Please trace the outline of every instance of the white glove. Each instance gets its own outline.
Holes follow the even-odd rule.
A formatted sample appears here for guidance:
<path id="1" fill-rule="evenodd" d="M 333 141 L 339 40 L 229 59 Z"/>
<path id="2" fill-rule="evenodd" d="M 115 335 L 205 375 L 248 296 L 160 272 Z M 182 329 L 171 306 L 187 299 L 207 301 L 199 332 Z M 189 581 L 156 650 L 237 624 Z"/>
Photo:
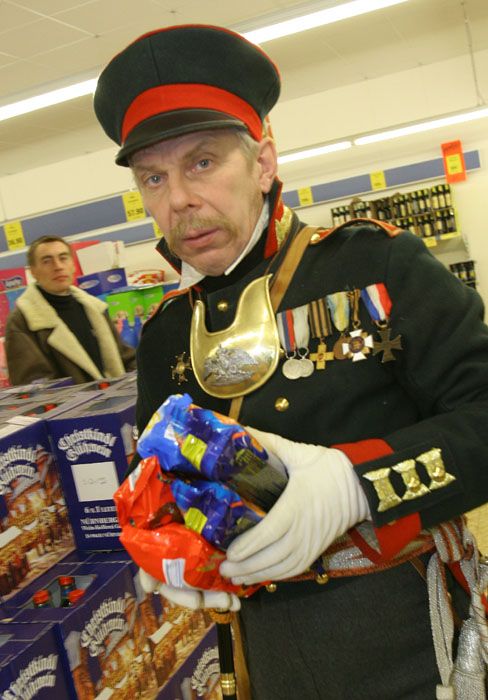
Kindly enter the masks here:
<path id="1" fill-rule="evenodd" d="M 284 579 L 301 574 L 325 551 L 334 540 L 354 525 L 370 516 L 368 503 L 350 461 L 342 451 L 322 446 L 293 442 L 274 434 L 247 428 L 268 452 L 273 453 L 286 465 L 289 475 L 288 484 L 276 503 L 262 521 L 235 539 L 227 550 L 227 557 L 220 567 L 220 573 L 237 584 L 247 584 Z"/>
<path id="2" fill-rule="evenodd" d="M 143 570 L 139 568 L 139 575 L 141 586 L 146 593 L 159 593 L 168 600 L 175 604 L 195 610 L 207 608 L 213 608 L 225 611 L 235 611 L 239 610 L 241 606 L 239 598 L 235 594 L 218 591 L 205 591 L 200 589 L 188 588 L 177 588 L 163 583 Z"/>

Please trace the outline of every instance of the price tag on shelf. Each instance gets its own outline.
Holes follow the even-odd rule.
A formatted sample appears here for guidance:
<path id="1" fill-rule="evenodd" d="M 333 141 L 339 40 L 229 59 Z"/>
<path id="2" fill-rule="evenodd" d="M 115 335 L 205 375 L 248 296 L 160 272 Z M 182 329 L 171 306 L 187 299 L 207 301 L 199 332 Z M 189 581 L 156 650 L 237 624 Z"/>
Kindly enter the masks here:
<path id="1" fill-rule="evenodd" d="M 7 245 L 9 250 L 15 250 L 20 249 L 25 247 L 25 241 L 21 221 L 13 221 L 4 225 L 4 229 Z"/>
<path id="2" fill-rule="evenodd" d="M 300 206 L 305 206 L 310 205 L 314 203 L 312 191 L 311 187 L 306 187 L 298 189 L 298 195 Z"/>
<path id="3" fill-rule="evenodd" d="M 386 189 L 386 181 L 385 176 L 383 171 L 377 171 L 370 174 L 370 178 L 371 186 L 372 190 Z"/>
<path id="4" fill-rule="evenodd" d="M 122 195 L 123 202 L 127 221 L 132 221 L 146 218 L 146 215 L 141 196 L 138 191 L 130 191 Z"/>

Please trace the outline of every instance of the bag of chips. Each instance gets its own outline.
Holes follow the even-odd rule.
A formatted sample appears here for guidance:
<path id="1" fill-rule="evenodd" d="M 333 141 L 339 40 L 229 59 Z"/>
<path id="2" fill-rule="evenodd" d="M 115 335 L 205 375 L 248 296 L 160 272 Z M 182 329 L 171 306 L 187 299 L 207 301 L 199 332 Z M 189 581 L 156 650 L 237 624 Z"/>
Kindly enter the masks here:
<path id="1" fill-rule="evenodd" d="M 287 480 L 284 469 L 279 470 L 269 461 L 267 452 L 240 424 L 228 417 L 194 405 L 189 395 L 171 395 L 152 417 L 139 439 L 137 450 L 142 457 L 157 456 L 164 471 L 185 477 L 202 478 L 224 484 L 250 503 L 266 512 L 272 507 L 285 487 Z"/>
<path id="2" fill-rule="evenodd" d="M 157 579 L 174 587 L 193 587 L 205 590 L 217 590 L 231 592 L 241 596 L 250 595 L 261 586 L 248 587 L 235 585 L 220 575 L 219 568 L 226 554 L 206 540 L 201 534 L 186 526 L 173 494 L 172 486 L 175 482 L 173 477 L 162 472 L 157 458 L 153 457 L 141 461 L 134 472 L 127 477 L 114 494 L 121 531 L 120 540 L 136 564 Z"/>

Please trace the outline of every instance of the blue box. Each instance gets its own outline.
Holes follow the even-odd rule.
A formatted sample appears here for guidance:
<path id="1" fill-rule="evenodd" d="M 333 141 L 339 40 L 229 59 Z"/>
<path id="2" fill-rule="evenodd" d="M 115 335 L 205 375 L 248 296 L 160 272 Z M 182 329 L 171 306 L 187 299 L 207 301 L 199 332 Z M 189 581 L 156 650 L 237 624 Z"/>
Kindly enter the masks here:
<path id="1" fill-rule="evenodd" d="M 27 418 L 29 425 L 5 424 L 0 433 L 0 517 L 1 521 L 0 546 L 1 555 L 0 576 L 0 597 L 5 601 L 30 581 L 50 567 L 74 548 L 74 542 L 60 481 L 45 422 L 35 418 Z"/>
<path id="2" fill-rule="evenodd" d="M 127 285 L 126 273 L 124 268 L 116 268 L 77 277 L 77 283 L 79 288 L 95 296 L 98 296 Z"/>
<path id="3" fill-rule="evenodd" d="M 123 561 L 99 561 L 105 557 L 96 553 L 82 563 L 59 564 L 38 579 L 38 587 L 51 590 L 55 605 L 59 603 L 59 587 L 56 578 L 61 575 L 73 575 L 77 587 L 86 587 L 85 595 L 72 607 L 33 608 L 31 601 L 35 587 L 23 592 L 10 602 L 24 606 L 13 612 L 13 621 L 17 623 L 54 623 L 61 659 L 71 684 L 69 698 L 81 698 L 110 697 L 110 691 L 118 690 L 122 697 L 141 697 L 174 700 L 172 678 L 176 677 L 175 686 L 179 687 L 184 680 L 179 668 L 184 668 L 185 677 L 191 675 L 202 662 L 199 654 L 194 654 L 208 634 L 215 634 L 207 614 L 201 611 L 192 611 L 176 606 L 158 595 L 144 594 L 135 566 L 123 556 Z M 120 553 L 104 553 L 115 560 Z"/>
<path id="4" fill-rule="evenodd" d="M 40 623 L 28 625 L 14 622 L 0 625 L 0 696 L 6 700 L 34 698 L 38 700 L 51 700 L 55 698 L 64 699 L 70 697 L 69 681 L 66 675 L 66 669 L 61 660 L 59 649 L 53 626 Z"/>
<path id="5" fill-rule="evenodd" d="M 135 450 L 134 430 L 135 418 L 135 395 L 110 395 L 107 390 L 100 398 L 51 419 L 47 416 L 47 423 L 58 465 L 69 515 L 77 547 L 82 550 L 109 550 L 122 549 L 119 539 L 120 532 L 113 495 L 122 481 Z"/>

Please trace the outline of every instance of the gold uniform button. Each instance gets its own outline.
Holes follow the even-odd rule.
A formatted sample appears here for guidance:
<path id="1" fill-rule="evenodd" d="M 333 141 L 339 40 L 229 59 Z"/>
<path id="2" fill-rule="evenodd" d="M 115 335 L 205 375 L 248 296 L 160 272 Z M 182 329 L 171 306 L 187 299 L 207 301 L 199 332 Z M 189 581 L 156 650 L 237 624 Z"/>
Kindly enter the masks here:
<path id="1" fill-rule="evenodd" d="M 310 240 L 310 244 L 313 245 L 314 245 L 320 242 L 321 238 L 321 235 L 317 232 L 316 232 L 311 236 Z"/>
<path id="2" fill-rule="evenodd" d="M 228 301 L 223 299 L 224 300 L 220 300 L 217 304 L 217 309 L 221 312 L 225 312 L 228 310 L 229 306 L 229 305 Z"/>
<path id="3" fill-rule="evenodd" d="M 322 585 L 326 584 L 329 580 L 329 576 L 325 573 L 321 574 L 317 574 L 315 578 L 316 583 Z"/>
<path id="4" fill-rule="evenodd" d="M 284 397 L 279 397 L 275 402 L 275 409 L 280 412 L 282 412 L 286 411 L 289 407 L 289 401 Z"/>
<path id="5" fill-rule="evenodd" d="M 277 585 L 274 583 L 269 583 L 271 584 L 267 584 L 266 587 L 267 592 L 272 593 L 276 592 L 277 588 Z"/>

